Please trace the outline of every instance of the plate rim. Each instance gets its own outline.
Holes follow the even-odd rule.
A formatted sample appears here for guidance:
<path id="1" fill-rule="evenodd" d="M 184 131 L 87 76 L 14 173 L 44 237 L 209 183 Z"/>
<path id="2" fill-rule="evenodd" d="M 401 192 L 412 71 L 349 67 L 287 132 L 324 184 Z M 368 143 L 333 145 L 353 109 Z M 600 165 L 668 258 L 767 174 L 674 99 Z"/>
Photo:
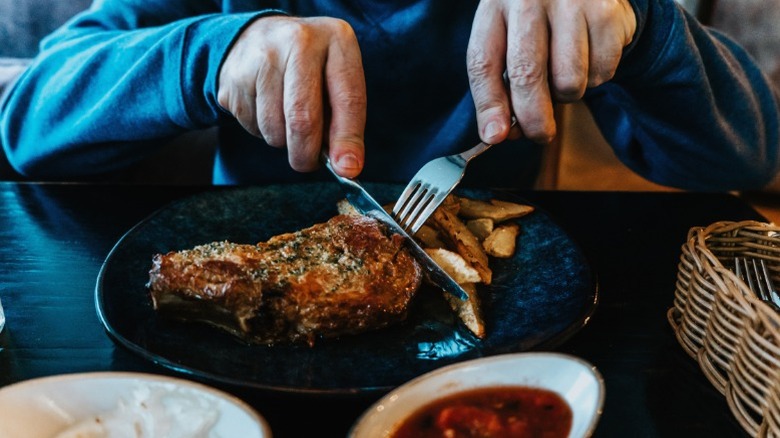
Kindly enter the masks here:
<path id="1" fill-rule="evenodd" d="M 456 373 L 462 370 L 482 366 L 489 366 L 509 362 L 522 362 L 530 360 L 546 359 L 561 363 L 567 363 L 576 365 L 587 371 L 596 383 L 595 405 L 585 429 L 585 436 L 590 436 L 594 432 L 603 413 L 606 397 L 606 383 L 603 375 L 593 363 L 581 357 L 567 353 L 551 351 L 525 351 L 487 356 L 447 365 L 428 372 L 412 379 L 397 387 L 374 402 L 362 412 L 349 429 L 348 437 L 352 438 L 359 431 L 361 426 L 366 427 L 372 416 L 378 412 L 378 408 L 395 402 L 395 398 L 404 392 L 414 391 L 414 387 L 418 386 L 425 381 L 433 381 L 449 373 Z M 420 406 L 425 406 L 437 400 L 439 396 L 434 396 L 426 401 L 419 403 Z M 455 389 L 451 394 L 470 389 Z M 530 385 L 532 387 L 547 389 L 547 387 Z"/>
<path id="2" fill-rule="evenodd" d="M 406 382 L 395 385 L 377 385 L 345 388 L 297 387 L 239 379 L 203 370 L 191 365 L 180 364 L 173 360 L 151 352 L 119 334 L 117 328 L 112 325 L 103 311 L 104 292 L 101 286 L 104 282 L 108 262 L 128 237 L 150 221 L 170 209 L 203 197 L 228 192 L 238 192 L 250 190 L 266 190 L 276 187 L 299 186 L 309 186 L 313 184 L 331 184 L 337 186 L 335 182 L 303 182 L 260 185 L 219 187 L 210 187 L 167 203 L 140 220 L 119 237 L 101 264 L 96 283 L 94 301 L 97 315 L 108 336 L 118 344 L 153 364 L 196 379 L 205 380 L 238 388 L 247 388 L 274 393 L 284 393 L 294 395 L 334 397 L 349 397 L 384 394 Z M 499 194 L 506 198 L 521 200 L 543 212 L 547 220 L 554 224 L 581 257 L 590 278 L 584 311 L 560 331 L 534 345 L 527 351 L 500 351 L 492 353 L 484 353 L 476 358 L 457 359 L 453 362 L 442 364 L 429 372 L 448 366 L 456 365 L 464 361 L 479 359 L 507 354 L 514 354 L 555 348 L 569 339 L 587 325 L 600 304 L 600 294 L 598 278 L 590 260 L 586 257 L 581 247 L 561 224 L 544 209 L 534 203 L 504 189 L 480 188 L 463 188 L 467 190 L 474 190 Z M 382 186 L 403 187 L 399 184 L 377 182 L 379 183 L 364 183 L 368 189 L 372 186 Z"/>
<path id="3" fill-rule="evenodd" d="M 23 391 L 27 388 L 38 387 L 61 383 L 70 383 L 82 381 L 110 380 L 137 381 L 142 384 L 146 383 L 150 384 L 155 383 L 172 384 L 178 387 L 190 389 L 231 405 L 241 411 L 257 425 L 262 437 L 271 437 L 271 427 L 265 416 L 247 402 L 235 395 L 222 389 L 200 382 L 180 377 L 136 371 L 87 371 L 47 375 L 19 381 L 0 388 L 0 400 L 17 391 Z"/>

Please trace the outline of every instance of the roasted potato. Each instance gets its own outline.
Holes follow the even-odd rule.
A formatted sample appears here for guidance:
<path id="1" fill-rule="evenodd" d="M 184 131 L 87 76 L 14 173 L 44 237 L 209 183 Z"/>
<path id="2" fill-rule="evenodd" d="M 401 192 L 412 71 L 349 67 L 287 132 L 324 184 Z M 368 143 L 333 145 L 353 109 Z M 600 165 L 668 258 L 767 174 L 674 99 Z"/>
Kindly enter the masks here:
<path id="1" fill-rule="evenodd" d="M 473 199 L 462 197 L 458 197 L 460 208 L 458 215 L 468 219 L 485 218 L 490 218 L 496 223 L 500 223 L 509 219 L 518 218 L 533 212 L 534 207 L 529 205 L 521 204 L 493 199 L 486 201 Z"/>
<path id="2" fill-rule="evenodd" d="M 420 242 L 422 247 L 427 248 L 445 248 L 446 246 L 439 236 L 439 232 L 432 227 L 424 223 L 417 232 L 414 237 Z"/>
<path id="3" fill-rule="evenodd" d="M 489 218 L 479 218 L 466 221 L 466 225 L 469 230 L 481 241 L 488 237 L 494 230 L 494 221 Z"/>
<path id="4" fill-rule="evenodd" d="M 486 253 L 491 256 L 499 258 L 508 258 L 515 254 L 517 237 L 519 235 L 520 227 L 518 223 L 506 223 L 498 226 L 493 231 L 482 243 Z"/>
<path id="5" fill-rule="evenodd" d="M 459 284 L 480 282 L 481 278 L 479 272 L 473 267 L 458 253 L 442 248 L 425 248 L 425 250 L 438 265 L 453 278 L 454 281 Z"/>
<path id="6" fill-rule="evenodd" d="M 462 300 L 445 293 L 445 298 L 448 302 L 463 324 L 476 336 L 481 339 L 485 337 L 486 333 L 481 308 L 481 301 L 477 292 L 476 285 L 472 283 L 467 283 L 461 285 L 468 295 L 468 300 Z"/>
<path id="7" fill-rule="evenodd" d="M 439 208 L 444 208 L 457 215 L 459 214 L 460 208 L 460 199 L 456 195 L 450 194 L 444 200 L 440 205 Z"/>
<path id="8" fill-rule="evenodd" d="M 442 234 L 442 239 L 449 244 L 467 261 L 478 271 L 483 283 L 490 284 L 492 280 L 492 271 L 488 264 L 488 257 L 484 250 L 481 243 L 477 238 L 456 215 L 446 209 L 440 209 L 436 210 L 431 217 L 437 228 Z"/>

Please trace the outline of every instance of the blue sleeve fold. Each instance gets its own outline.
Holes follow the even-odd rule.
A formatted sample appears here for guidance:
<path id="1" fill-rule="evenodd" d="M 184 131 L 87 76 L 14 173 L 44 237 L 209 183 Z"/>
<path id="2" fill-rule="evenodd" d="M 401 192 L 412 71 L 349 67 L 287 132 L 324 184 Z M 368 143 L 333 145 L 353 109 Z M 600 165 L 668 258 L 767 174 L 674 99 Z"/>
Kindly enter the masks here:
<path id="1" fill-rule="evenodd" d="M 715 30 L 704 27 L 671 0 L 632 0 L 638 18 L 638 28 L 634 41 L 627 49 L 613 81 L 591 90 L 586 94 L 586 101 L 607 141 L 627 166 L 647 179 L 665 185 L 690 190 L 746 190 L 763 188 L 778 173 L 780 141 L 777 91 L 742 47 Z"/>
<path id="2" fill-rule="evenodd" d="M 201 10 L 167 9 L 165 5 L 173 2 L 146 2 L 145 7 L 129 6 L 124 2 L 113 2 L 111 7 L 95 8 L 80 15 L 42 42 L 40 54 L 3 101 L 0 139 L 11 164 L 26 177 L 65 178 L 107 173 L 123 169 L 156 151 L 158 146 L 173 137 L 187 131 L 215 125 L 225 114 L 218 104 L 216 95 L 219 68 L 231 44 L 245 26 L 259 16 L 272 12 L 221 14 L 204 7 L 208 2 L 199 3 Z M 159 102 L 154 105 L 138 104 L 144 102 Z"/>

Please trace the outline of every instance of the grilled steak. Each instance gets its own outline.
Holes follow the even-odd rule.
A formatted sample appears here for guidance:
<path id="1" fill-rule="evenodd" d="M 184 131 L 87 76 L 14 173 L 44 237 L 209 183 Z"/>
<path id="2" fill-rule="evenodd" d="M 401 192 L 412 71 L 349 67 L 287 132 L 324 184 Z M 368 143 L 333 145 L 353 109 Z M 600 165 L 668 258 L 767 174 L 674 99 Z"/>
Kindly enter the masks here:
<path id="1" fill-rule="evenodd" d="M 368 331 L 399 322 L 406 318 L 410 302 L 421 284 L 422 269 L 404 247 L 402 237 L 398 235 L 387 236 L 384 226 L 374 219 L 356 215 L 338 215 L 326 222 L 295 232 L 279 235 L 256 245 L 225 242 L 215 242 L 184 250 L 154 255 L 148 286 L 154 307 L 160 314 L 177 319 L 202 321 L 217 326 L 253 343 L 306 342 L 311 346 L 318 337 L 328 338 Z"/>

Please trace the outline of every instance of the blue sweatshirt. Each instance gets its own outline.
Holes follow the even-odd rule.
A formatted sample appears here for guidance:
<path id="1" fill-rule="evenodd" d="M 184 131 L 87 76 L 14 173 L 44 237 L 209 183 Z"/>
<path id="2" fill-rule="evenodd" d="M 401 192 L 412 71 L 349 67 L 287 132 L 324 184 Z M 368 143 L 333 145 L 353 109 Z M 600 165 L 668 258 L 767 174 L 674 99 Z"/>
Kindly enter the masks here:
<path id="1" fill-rule="evenodd" d="M 0 110 L 0 139 L 11 164 L 22 174 L 34 179 L 73 179 L 121 171 L 157 151 L 163 144 L 183 132 L 219 125 L 219 141 L 213 175 L 215 184 L 248 184 L 320 178 L 322 174 L 298 174 L 289 168 L 286 151 L 273 148 L 245 132 L 216 101 L 219 68 L 233 41 L 248 23 L 264 14 L 338 17 L 352 24 L 361 47 L 368 94 L 365 166 L 361 180 L 405 182 L 429 159 L 465 149 L 478 141 L 476 118 L 465 66 L 465 52 L 477 1 L 427 0 L 99 0 L 42 42 L 40 55 L 5 97 Z M 743 49 L 722 35 L 700 25 L 671 0 L 631 0 L 639 23 L 635 38 L 624 54 L 614 80 L 586 92 L 585 100 L 603 134 L 623 162 L 643 177 L 664 185 L 697 190 L 739 190 L 762 188 L 778 171 L 779 128 L 778 95 Z M 499 145 L 470 164 L 465 183 L 498 187 L 529 187 L 537 175 L 541 146 L 520 139 Z"/>

